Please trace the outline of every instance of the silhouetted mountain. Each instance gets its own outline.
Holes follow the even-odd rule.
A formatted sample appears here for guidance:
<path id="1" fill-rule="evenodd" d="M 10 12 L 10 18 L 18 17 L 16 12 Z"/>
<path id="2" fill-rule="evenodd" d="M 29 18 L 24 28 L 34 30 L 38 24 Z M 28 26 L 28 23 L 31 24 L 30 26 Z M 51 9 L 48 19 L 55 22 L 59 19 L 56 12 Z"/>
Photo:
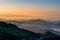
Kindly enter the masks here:
<path id="1" fill-rule="evenodd" d="M 31 38 L 36 38 L 40 37 L 40 34 L 37 34 L 33 32 L 27 30 L 21 29 L 20 29 L 15 25 L 8 23 L 7 23 L 0 21 L 0 40 L 18 40 Z"/>
<path id="2" fill-rule="evenodd" d="M 47 21 L 40 19 L 32 19 L 27 21 L 34 21 L 37 22 L 35 21 L 40 22 L 38 21 L 43 22 L 47 22 Z"/>
<path id="3" fill-rule="evenodd" d="M 59 26 L 60 28 L 60 21 L 55 21 L 57 22 L 53 22 L 55 26 Z"/>
<path id="4" fill-rule="evenodd" d="M 58 22 L 53 21 L 55 22 L 52 22 L 40 19 L 32 19 L 30 20 L 9 20 L 5 22 L 11 23 L 19 27 L 20 28 L 21 28 L 32 31 L 38 33 L 36 32 L 43 33 L 47 31 L 51 28 L 60 28 L 59 20 Z"/>
<path id="5" fill-rule="evenodd" d="M 45 34 L 44 38 L 46 39 L 44 40 L 60 40 L 60 36 L 49 31 L 48 30 Z"/>
<path id="6" fill-rule="evenodd" d="M 49 30 L 50 28 L 55 28 L 55 27 L 59 26 L 58 28 L 60 27 L 60 22 L 47 22 L 48 21 L 40 20 L 40 19 L 37 20 L 37 19 L 36 20 L 35 19 L 34 20 L 25 20 L 25 21 L 5 21 L 5 22 L 0 21 L 0 40 L 60 40 L 60 36 L 57 35 L 58 35 L 52 32 L 50 32 L 50 30 Z M 40 33 L 45 31 L 46 33 L 43 34 L 40 34 Z M 39 32 L 39 33 L 35 33 L 35 32 Z M 53 29 L 56 30 L 54 32 L 56 32 L 57 30 Z M 31 30 L 31 31 L 28 31 L 28 30 Z M 33 31 L 35 31 L 33 32 Z M 33 30 L 34 29 L 34 30 Z M 58 31 L 59 31 L 59 30 Z"/>
<path id="7" fill-rule="evenodd" d="M 49 32 L 46 32 L 45 36 L 48 37 L 52 38 L 53 37 L 57 37 L 59 35 L 53 34 L 54 33 L 47 31 Z"/>

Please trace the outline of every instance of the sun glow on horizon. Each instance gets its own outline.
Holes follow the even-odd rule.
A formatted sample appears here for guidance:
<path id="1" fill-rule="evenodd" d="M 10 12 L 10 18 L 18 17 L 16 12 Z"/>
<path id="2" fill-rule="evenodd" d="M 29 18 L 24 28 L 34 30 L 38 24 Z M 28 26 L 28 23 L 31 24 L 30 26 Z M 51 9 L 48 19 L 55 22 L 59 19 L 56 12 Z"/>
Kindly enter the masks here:
<path id="1" fill-rule="evenodd" d="M 13 1 L 15 0 L 2 0 L 4 1 L 0 0 L 1 1 L 0 4 L 0 18 L 7 19 L 27 19 L 36 18 L 47 19 L 45 20 L 50 19 L 48 20 L 56 19 L 60 20 L 59 17 L 60 19 L 60 14 L 58 1 L 55 1 L 53 0 L 53 3 L 52 0 L 48 1 L 49 2 L 45 1 L 39 1 L 38 0 L 36 1 L 32 0 L 30 1 L 31 0 L 27 1 L 22 0 L 24 1 L 20 0 L 21 1 L 17 0 Z"/>

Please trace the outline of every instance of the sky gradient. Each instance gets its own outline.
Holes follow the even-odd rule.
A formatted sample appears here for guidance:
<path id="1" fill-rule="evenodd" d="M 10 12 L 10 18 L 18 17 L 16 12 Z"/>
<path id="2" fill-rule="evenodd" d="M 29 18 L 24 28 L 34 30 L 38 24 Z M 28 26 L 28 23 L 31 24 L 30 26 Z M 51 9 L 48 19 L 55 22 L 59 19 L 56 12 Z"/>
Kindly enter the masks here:
<path id="1" fill-rule="evenodd" d="M 60 7 L 59 3 L 60 5 L 60 0 L 0 0 L 0 18 L 8 19 L 24 19 L 37 18 L 49 20 L 60 20 L 59 17 L 60 19 Z M 12 17 L 13 17 L 14 18 L 12 18 Z"/>

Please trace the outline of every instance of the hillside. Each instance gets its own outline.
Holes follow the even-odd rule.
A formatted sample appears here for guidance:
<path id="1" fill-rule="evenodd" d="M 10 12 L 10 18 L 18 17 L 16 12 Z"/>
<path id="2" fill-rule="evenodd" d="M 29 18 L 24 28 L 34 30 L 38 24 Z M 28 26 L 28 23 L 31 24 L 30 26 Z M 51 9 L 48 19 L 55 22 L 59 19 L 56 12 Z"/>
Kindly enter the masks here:
<path id="1" fill-rule="evenodd" d="M 10 24 L 0 21 L 0 40 L 19 40 L 25 38 L 23 39 L 33 38 L 37 38 L 41 35 L 38 35 L 35 33 L 34 32 L 22 29 L 19 29 L 16 25 Z"/>
<path id="2" fill-rule="evenodd" d="M 0 40 L 60 40 L 60 36 L 58 36 L 58 35 L 53 33 L 49 31 L 47 31 L 43 34 L 39 33 L 34 33 L 36 32 L 29 31 L 25 29 L 19 28 L 15 25 L 13 24 L 0 21 Z"/>

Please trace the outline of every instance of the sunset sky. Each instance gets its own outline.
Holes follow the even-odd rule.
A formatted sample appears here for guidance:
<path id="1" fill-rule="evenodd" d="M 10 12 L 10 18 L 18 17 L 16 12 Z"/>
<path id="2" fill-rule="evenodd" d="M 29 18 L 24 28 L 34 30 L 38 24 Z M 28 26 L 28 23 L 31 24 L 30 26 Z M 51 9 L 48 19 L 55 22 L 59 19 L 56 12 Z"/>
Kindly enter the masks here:
<path id="1" fill-rule="evenodd" d="M 0 18 L 7 19 L 24 19 L 37 18 L 49 20 L 60 20 L 60 7 L 59 3 L 60 5 L 60 0 L 0 0 Z"/>

